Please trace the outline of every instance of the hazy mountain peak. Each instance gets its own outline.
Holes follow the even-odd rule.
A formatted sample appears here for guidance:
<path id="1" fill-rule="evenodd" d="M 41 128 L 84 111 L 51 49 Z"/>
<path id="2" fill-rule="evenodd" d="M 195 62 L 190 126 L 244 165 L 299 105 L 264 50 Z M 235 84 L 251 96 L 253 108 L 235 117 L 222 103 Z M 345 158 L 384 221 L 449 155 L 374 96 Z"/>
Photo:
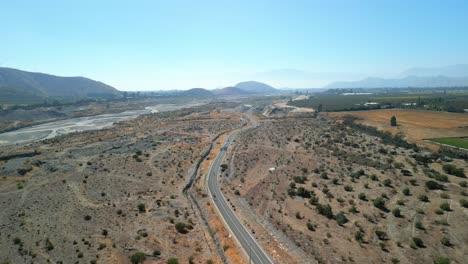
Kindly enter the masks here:
<path id="1" fill-rule="evenodd" d="M 411 68 L 401 73 L 398 77 L 415 76 L 424 77 L 431 76 L 435 76 L 458 77 L 464 77 L 468 76 L 468 64 L 457 64 L 455 65 L 451 65 L 439 67 L 417 67 Z"/>
<path id="2" fill-rule="evenodd" d="M 278 90 L 269 85 L 261 82 L 253 81 L 247 81 L 245 82 L 241 82 L 235 85 L 234 87 L 238 88 L 251 93 L 274 93 Z"/>

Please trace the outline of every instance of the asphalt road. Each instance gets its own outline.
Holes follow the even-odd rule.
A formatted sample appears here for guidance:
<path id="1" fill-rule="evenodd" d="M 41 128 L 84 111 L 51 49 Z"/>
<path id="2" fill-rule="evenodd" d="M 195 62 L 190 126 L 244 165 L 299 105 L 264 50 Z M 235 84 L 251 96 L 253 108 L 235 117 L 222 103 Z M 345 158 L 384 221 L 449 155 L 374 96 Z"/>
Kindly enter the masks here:
<path id="1" fill-rule="evenodd" d="M 218 212 L 231 231 L 231 235 L 234 235 L 237 240 L 245 251 L 252 263 L 259 264 L 265 264 L 274 263 L 271 259 L 242 224 L 235 214 L 222 193 L 220 189 L 218 177 L 220 171 L 220 167 L 227 153 L 227 149 L 235 137 L 240 131 L 236 131 L 229 135 L 225 141 L 218 155 L 211 166 L 207 176 L 207 185 L 210 196 L 215 205 L 218 210 Z M 254 125 L 258 124 L 255 119 Z"/>

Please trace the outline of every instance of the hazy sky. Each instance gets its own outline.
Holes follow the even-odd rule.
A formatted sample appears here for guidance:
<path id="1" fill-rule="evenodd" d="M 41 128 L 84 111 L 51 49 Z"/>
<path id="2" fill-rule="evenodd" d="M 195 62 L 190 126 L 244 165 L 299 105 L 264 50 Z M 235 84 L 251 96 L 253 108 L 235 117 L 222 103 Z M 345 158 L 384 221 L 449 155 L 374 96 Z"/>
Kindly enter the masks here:
<path id="1" fill-rule="evenodd" d="M 319 87 L 333 80 L 359 78 L 370 75 L 389 76 L 414 66 L 439 66 L 468 62 L 468 1 L 398 1 L 394 0 L 384 1 L 296 1 L 292 0 L 274 1 L 237 0 L 195 1 L 105 1 L 101 0 L 85 1 L 14 0 L 0 2 L 2 26 L 0 30 L 0 66 L 67 76 L 81 75 L 102 81 L 124 90 L 185 89 L 193 87 L 212 88 L 236 84 L 236 82 L 258 78 L 279 87 Z M 306 80 L 276 78 L 275 73 L 282 69 L 306 71 Z"/>

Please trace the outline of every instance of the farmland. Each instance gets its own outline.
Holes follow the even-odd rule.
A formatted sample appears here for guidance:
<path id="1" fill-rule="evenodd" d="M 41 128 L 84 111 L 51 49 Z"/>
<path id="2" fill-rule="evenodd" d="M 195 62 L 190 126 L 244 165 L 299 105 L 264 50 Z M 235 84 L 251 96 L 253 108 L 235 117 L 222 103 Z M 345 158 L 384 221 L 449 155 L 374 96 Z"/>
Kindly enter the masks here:
<path id="1" fill-rule="evenodd" d="M 380 109 L 382 110 L 359 111 L 335 112 L 326 114 L 330 116 L 339 119 L 349 115 L 359 118 L 358 122 L 362 124 L 376 127 L 381 130 L 390 132 L 394 134 L 400 133 L 404 135 L 410 142 L 433 149 L 439 148 L 439 146 L 423 139 L 432 138 L 461 137 L 468 135 L 468 115 L 460 113 L 452 113 L 433 111 L 402 109 Z M 398 125 L 394 127 L 390 125 L 390 120 L 391 116 L 396 116 Z"/>
<path id="2" fill-rule="evenodd" d="M 345 111 L 399 108 L 403 108 L 420 109 L 437 111 L 460 112 L 468 108 L 468 91 L 464 90 L 447 90 L 440 91 L 436 90 L 410 91 L 404 91 L 396 89 L 382 90 L 376 93 L 347 95 L 344 93 L 334 93 L 331 91 L 310 96 L 308 100 L 301 100 L 289 102 L 289 104 L 299 107 L 311 107 L 317 109 L 319 105 L 322 105 L 322 111 L 326 112 Z"/>
<path id="3" fill-rule="evenodd" d="M 468 140 L 465 138 L 434 138 L 428 140 L 438 143 L 452 146 L 465 149 L 468 149 Z"/>

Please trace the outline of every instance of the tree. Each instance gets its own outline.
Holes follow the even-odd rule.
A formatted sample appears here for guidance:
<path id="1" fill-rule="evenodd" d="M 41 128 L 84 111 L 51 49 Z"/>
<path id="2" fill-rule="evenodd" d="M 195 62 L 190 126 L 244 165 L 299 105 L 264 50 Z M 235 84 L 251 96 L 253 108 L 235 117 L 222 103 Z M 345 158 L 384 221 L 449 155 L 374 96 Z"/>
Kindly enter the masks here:
<path id="1" fill-rule="evenodd" d="M 138 264 L 143 263 L 143 262 L 146 258 L 145 254 L 142 252 L 137 252 L 133 254 L 130 258 L 132 264 Z"/>
<path id="2" fill-rule="evenodd" d="M 317 112 L 322 112 L 323 106 L 322 104 L 319 104 L 317 110 Z"/>
<path id="3" fill-rule="evenodd" d="M 391 127 L 392 126 L 397 126 L 397 120 L 395 116 L 392 116 L 390 120 Z"/>

